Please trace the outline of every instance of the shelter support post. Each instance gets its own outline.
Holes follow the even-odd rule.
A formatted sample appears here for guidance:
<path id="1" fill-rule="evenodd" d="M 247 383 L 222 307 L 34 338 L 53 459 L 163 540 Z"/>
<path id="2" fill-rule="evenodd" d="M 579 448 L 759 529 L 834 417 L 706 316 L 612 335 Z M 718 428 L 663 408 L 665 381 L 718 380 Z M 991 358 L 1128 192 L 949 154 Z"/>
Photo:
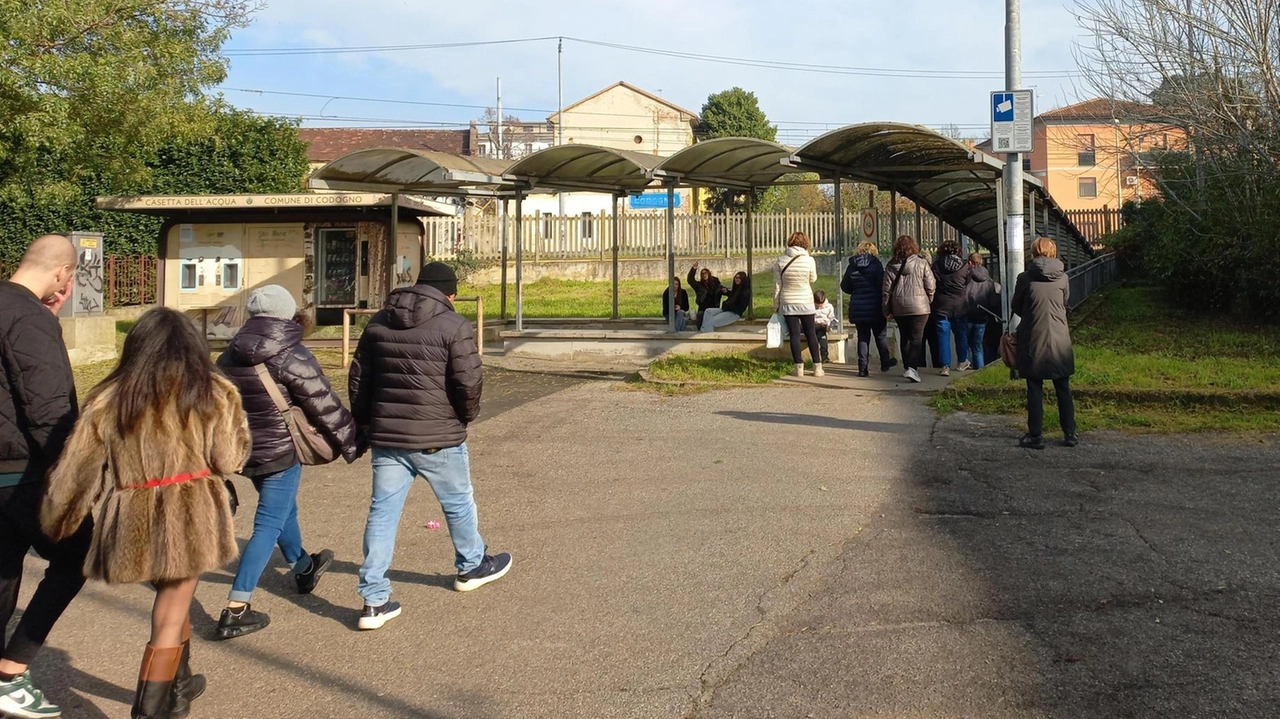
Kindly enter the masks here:
<path id="1" fill-rule="evenodd" d="M 891 233 L 890 241 L 891 245 L 896 242 L 899 235 L 899 220 L 897 208 L 897 203 L 898 195 L 896 189 L 890 189 L 890 227 Z"/>
<path id="2" fill-rule="evenodd" d="M 499 213 L 498 218 L 500 226 L 501 258 L 501 265 L 500 318 L 505 321 L 508 315 L 507 305 L 508 293 L 508 264 L 509 258 L 507 208 L 508 200 L 502 199 L 499 205 Z"/>
<path id="3" fill-rule="evenodd" d="M 523 221 L 523 192 L 517 192 L 516 197 L 515 230 L 516 251 L 515 270 L 515 277 L 516 331 L 523 331 Z"/>
<path id="4" fill-rule="evenodd" d="M 923 224 L 922 209 L 918 201 L 915 205 L 915 234 L 917 241 L 923 245 Z"/>
<path id="5" fill-rule="evenodd" d="M 745 204 L 746 211 L 745 228 L 746 257 L 748 282 L 752 281 L 754 274 L 753 254 L 754 250 L 754 188 L 747 193 Z M 747 319 L 754 319 L 754 295 L 748 306 L 747 313 Z"/>
<path id="6" fill-rule="evenodd" d="M 837 264 L 836 314 L 837 318 L 837 328 L 844 329 L 844 304 L 843 291 L 840 284 L 846 268 L 846 263 L 848 256 L 841 195 L 842 183 L 841 175 L 837 173 L 834 178 L 834 193 L 833 197 L 834 221 L 834 230 L 836 238 Z"/>
<path id="7" fill-rule="evenodd" d="M 668 293 L 668 331 L 676 332 L 676 314 L 677 292 L 675 288 L 675 217 L 674 213 L 675 199 L 675 184 L 667 184 L 667 247 Z"/>
<path id="8" fill-rule="evenodd" d="M 619 305 L 619 246 L 620 242 L 619 237 L 620 232 L 619 203 L 623 196 L 616 194 L 613 198 L 612 217 L 612 299 L 612 319 L 616 320 L 620 318 Z"/>
<path id="9" fill-rule="evenodd" d="M 396 275 L 395 271 L 399 216 L 399 193 L 391 193 L 390 232 L 384 249 L 385 253 L 385 266 L 383 270 L 386 281 L 385 293 L 381 301 L 385 302 L 386 298 L 395 287 L 395 281 Z"/>

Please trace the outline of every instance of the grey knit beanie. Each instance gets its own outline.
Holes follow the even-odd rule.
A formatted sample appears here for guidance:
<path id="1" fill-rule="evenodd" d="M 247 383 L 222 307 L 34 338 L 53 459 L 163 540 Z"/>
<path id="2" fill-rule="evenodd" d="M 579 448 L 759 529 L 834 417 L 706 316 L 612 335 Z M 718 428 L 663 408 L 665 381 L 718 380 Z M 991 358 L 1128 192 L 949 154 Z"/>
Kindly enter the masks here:
<path id="1" fill-rule="evenodd" d="M 263 316 L 291 321 L 297 313 L 297 304 L 290 292 L 280 285 L 267 285 L 252 291 L 247 302 L 247 311 L 250 317 Z"/>

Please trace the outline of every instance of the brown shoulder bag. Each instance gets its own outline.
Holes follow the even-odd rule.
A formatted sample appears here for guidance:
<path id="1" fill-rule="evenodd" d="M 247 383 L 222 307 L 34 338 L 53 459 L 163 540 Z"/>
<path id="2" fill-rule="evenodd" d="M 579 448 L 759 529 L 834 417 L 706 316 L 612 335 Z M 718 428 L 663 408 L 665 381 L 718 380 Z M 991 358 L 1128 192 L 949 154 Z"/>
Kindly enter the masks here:
<path id="1" fill-rule="evenodd" d="M 338 453 L 322 433 L 313 426 L 302 409 L 287 402 L 267 370 L 265 364 L 257 364 L 255 370 L 259 379 L 270 396 L 287 428 L 293 442 L 300 464 L 311 466 L 328 464 L 337 458 Z"/>

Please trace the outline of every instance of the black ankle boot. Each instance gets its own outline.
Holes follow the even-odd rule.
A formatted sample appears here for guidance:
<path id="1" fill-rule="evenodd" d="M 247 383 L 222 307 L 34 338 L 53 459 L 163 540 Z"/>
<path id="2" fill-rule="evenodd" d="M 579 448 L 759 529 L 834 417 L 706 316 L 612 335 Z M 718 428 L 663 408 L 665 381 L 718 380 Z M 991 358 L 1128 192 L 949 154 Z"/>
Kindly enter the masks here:
<path id="1" fill-rule="evenodd" d="M 173 703 L 174 676 L 182 653 L 182 647 L 155 648 L 148 644 L 144 654 L 134 701 L 131 711 L 131 719 L 168 719 Z"/>
<path id="2" fill-rule="evenodd" d="M 169 715 L 169 719 L 184 719 L 189 715 L 191 702 L 202 694 L 206 687 L 206 678 L 202 675 L 192 673 L 189 663 L 190 659 L 190 639 L 183 643 L 181 658 L 175 677 L 172 693 L 172 705 Z"/>

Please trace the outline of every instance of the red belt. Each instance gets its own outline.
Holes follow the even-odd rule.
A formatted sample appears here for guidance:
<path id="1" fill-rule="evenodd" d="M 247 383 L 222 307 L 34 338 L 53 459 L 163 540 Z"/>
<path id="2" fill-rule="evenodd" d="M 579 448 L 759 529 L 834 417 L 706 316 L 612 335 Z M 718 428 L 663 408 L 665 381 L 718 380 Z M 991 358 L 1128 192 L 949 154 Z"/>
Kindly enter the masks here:
<path id="1" fill-rule="evenodd" d="M 204 469 L 193 473 L 184 473 L 162 478 L 156 478 L 150 479 L 145 482 L 124 487 L 129 490 L 154 488 L 168 485 L 181 483 L 210 476 L 212 471 L 208 469 Z"/>

